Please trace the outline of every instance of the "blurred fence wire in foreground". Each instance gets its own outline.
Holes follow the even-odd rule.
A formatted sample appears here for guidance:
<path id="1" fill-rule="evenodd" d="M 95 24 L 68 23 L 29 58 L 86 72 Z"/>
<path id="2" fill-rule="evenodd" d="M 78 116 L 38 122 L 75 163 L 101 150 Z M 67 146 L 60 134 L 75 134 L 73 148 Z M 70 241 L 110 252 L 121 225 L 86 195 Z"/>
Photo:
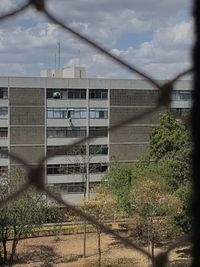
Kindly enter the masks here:
<path id="1" fill-rule="evenodd" d="M 146 74 L 135 66 L 115 55 L 109 52 L 109 50 L 99 44 L 94 40 L 85 36 L 81 33 L 66 24 L 50 12 L 46 6 L 46 0 L 27 0 L 27 2 L 11 12 L 1 15 L 0 22 L 7 19 L 11 19 L 13 16 L 20 15 L 29 8 L 34 8 L 43 15 L 51 22 L 56 24 L 75 37 L 81 42 L 83 42 L 92 48 L 104 54 L 112 61 L 131 72 L 137 73 L 141 77 L 147 80 L 152 86 L 160 91 L 157 104 L 150 112 L 145 112 L 122 121 L 119 123 L 110 127 L 108 132 L 112 132 L 128 123 L 136 121 L 156 111 L 161 106 L 169 106 L 171 102 L 171 97 L 174 85 L 181 77 L 192 72 L 194 73 L 193 107 L 192 112 L 193 153 L 193 206 L 192 204 L 194 222 L 192 235 L 187 235 L 180 237 L 177 241 L 172 244 L 163 252 L 159 254 L 153 259 L 149 253 L 134 242 L 120 235 L 111 229 L 99 222 L 93 217 L 83 212 L 77 208 L 71 205 L 58 196 L 54 194 L 46 187 L 43 175 L 43 166 L 46 160 L 54 156 L 59 155 L 60 152 L 94 138 L 95 137 L 86 137 L 73 143 L 72 145 L 66 146 L 43 158 L 38 163 L 38 167 L 32 167 L 25 161 L 13 154 L 9 154 L 9 157 L 21 164 L 23 164 L 28 174 L 27 183 L 23 184 L 19 190 L 2 201 L 0 203 L 0 207 L 11 201 L 20 195 L 32 185 L 38 190 L 44 192 L 48 196 L 89 222 L 101 228 L 103 231 L 112 235 L 126 245 L 141 252 L 147 257 L 152 260 L 154 267 L 165 267 L 168 263 L 168 256 L 171 251 L 179 245 L 189 240 L 192 240 L 193 246 L 193 258 L 192 267 L 199 267 L 200 265 L 200 209 L 200 166 L 199 162 L 200 158 L 200 92 L 200 10 L 200 0 L 194 0 L 193 7 L 194 22 L 196 39 L 193 51 L 193 68 L 185 70 L 166 83 L 161 85 L 150 76 Z"/>

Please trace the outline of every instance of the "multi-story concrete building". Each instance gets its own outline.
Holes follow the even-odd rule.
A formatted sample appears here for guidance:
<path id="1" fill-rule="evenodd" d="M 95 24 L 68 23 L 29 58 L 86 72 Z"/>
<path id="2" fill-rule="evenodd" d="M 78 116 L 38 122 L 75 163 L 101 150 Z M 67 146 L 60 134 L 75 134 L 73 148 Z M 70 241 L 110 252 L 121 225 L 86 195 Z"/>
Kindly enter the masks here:
<path id="1" fill-rule="evenodd" d="M 150 109 L 154 106 L 159 92 L 144 80 L 99 79 L 73 78 L 60 78 L 39 77 L 41 78 L 0 77 L 0 151 L 9 151 L 16 154 L 25 159 L 32 165 L 37 165 L 39 159 L 61 147 L 72 143 L 85 136 L 99 136 L 90 141 L 72 149 L 67 149 L 55 157 L 48 159 L 46 163 L 46 184 L 57 186 L 62 190 L 63 198 L 75 203 L 82 199 L 86 183 L 88 188 L 101 181 L 103 173 L 107 170 L 109 161 L 114 157 L 120 162 L 130 164 L 137 160 L 148 147 L 149 137 L 152 126 L 159 122 L 159 111 L 140 120 L 124 126 L 112 133 L 107 132 L 109 127 L 128 117 Z M 189 108 L 191 103 L 191 83 L 187 81 L 179 81 L 176 85 L 171 109 L 177 116 L 184 110 Z M 8 169 L 19 165 L 16 161 L 11 160 L 4 154 L 0 152 L 0 177 L 6 175 Z"/>

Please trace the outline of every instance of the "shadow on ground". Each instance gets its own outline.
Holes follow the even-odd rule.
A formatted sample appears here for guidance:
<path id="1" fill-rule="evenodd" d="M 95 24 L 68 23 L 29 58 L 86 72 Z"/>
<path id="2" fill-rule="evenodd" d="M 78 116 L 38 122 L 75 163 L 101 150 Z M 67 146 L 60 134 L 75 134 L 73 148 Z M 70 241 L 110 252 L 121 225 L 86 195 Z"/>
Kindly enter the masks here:
<path id="1" fill-rule="evenodd" d="M 171 262 L 169 266 L 172 267 L 190 267 L 191 265 L 191 261 L 187 260 L 175 260 Z"/>
<path id="2" fill-rule="evenodd" d="M 55 250 L 50 246 L 46 245 L 42 245 L 38 246 L 39 245 L 35 246 L 30 246 L 30 252 L 22 254 L 20 254 L 18 259 L 15 263 L 23 266 L 23 265 L 28 263 L 37 264 L 36 266 L 41 267 L 52 267 L 56 264 L 61 263 L 66 263 L 76 261 L 83 256 L 79 255 L 77 255 L 61 256 L 55 252 Z"/>

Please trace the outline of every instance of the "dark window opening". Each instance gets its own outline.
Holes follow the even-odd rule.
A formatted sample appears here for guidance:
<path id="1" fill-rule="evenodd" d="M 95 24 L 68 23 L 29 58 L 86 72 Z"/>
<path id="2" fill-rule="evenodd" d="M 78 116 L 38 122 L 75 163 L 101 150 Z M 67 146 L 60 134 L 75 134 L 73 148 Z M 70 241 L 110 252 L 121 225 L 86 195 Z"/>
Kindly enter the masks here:
<path id="1" fill-rule="evenodd" d="M 108 99 L 108 90 L 106 89 L 90 89 L 89 95 L 90 97 L 90 99 Z"/>
<path id="2" fill-rule="evenodd" d="M 108 135 L 108 128 L 106 127 L 90 127 L 89 130 L 89 136 L 92 137 L 107 137 Z"/>
<path id="3" fill-rule="evenodd" d="M 8 89 L 6 88 L 0 88 L 0 99 L 7 99 L 8 97 Z"/>
<path id="4" fill-rule="evenodd" d="M 7 138 L 8 136 L 8 128 L 4 127 L 0 127 L 0 138 Z"/>

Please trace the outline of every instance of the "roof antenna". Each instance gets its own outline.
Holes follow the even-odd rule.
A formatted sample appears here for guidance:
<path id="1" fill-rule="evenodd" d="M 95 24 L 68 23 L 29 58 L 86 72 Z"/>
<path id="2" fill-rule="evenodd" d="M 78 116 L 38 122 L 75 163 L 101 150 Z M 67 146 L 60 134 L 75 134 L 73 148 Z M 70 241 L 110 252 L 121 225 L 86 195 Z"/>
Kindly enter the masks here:
<path id="1" fill-rule="evenodd" d="M 57 56 L 55 52 L 55 71 L 57 68 Z"/>
<path id="2" fill-rule="evenodd" d="M 79 68 L 81 65 L 81 53 L 79 49 L 78 51 L 78 60 Z"/>
<path id="3" fill-rule="evenodd" d="M 57 43 L 58 47 L 58 69 L 60 69 L 60 56 L 61 52 L 60 41 Z"/>

